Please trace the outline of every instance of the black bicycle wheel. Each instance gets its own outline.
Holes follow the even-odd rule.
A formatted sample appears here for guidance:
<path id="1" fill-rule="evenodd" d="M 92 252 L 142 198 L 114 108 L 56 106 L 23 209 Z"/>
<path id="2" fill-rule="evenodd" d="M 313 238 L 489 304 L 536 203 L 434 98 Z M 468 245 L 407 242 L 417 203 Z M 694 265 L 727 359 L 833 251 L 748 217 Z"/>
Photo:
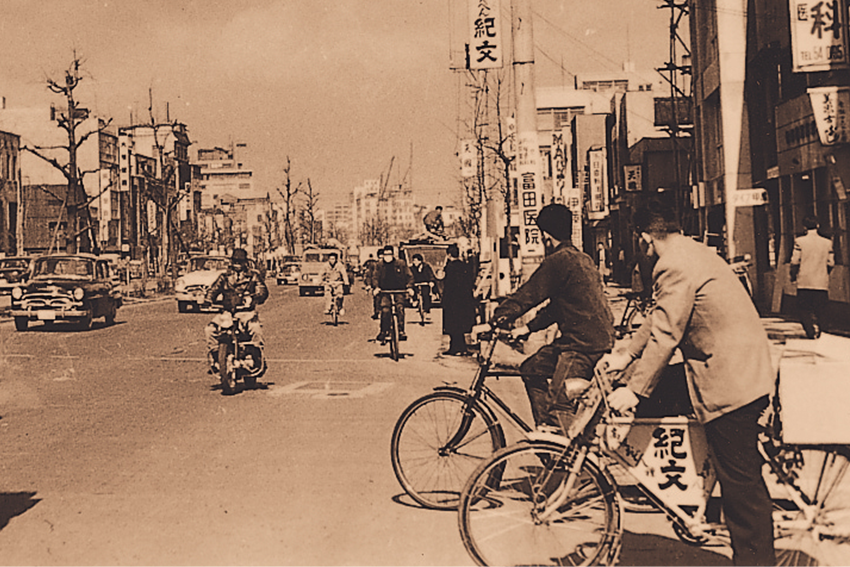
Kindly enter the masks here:
<path id="1" fill-rule="evenodd" d="M 505 436 L 500 424 L 491 417 L 492 413 L 474 406 L 468 419 L 464 421 L 464 407 L 467 398 L 463 394 L 449 391 L 439 391 L 427 395 L 415 401 L 401 414 L 394 428 L 391 443 L 391 459 L 395 475 L 405 492 L 422 506 L 437 509 L 456 509 L 463 486 L 472 472 L 495 451 L 505 446 Z M 455 436 L 460 438 L 450 446 L 449 444 Z"/>
<path id="2" fill-rule="evenodd" d="M 399 334 L 397 316 L 394 309 L 391 315 L 390 344 L 390 353 L 391 357 L 394 361 L 398 361 L 400 356 L 399 353 Z"/>
<path id="3" fill-rule="evenodd" d="M 790 471 L 789 479 L 812 505 L 807 519 L 806 513 L 790 504 L 790 500 L 784 500 L 785 506 L 776 506 L 774 510 L 775 544 L 778 565 L 850 565 L 850 471 L 850 447 L 785 447 L 784 451 Z"/>
<path id="4" fill-rule="evenodd" d="M 571 490 L 566 494 L 564 485 L 569 476 L 569 463 L 565 461 L 565 446 L 544 442 L 522 442 L 500 450 L 473 472 L 461 494 L 458 519 L 464 546 L 479 565 L 614 565 L 619 554 L 623 527 L 619 501 L 616 488 L 591 460 L 585 459 Z"/>

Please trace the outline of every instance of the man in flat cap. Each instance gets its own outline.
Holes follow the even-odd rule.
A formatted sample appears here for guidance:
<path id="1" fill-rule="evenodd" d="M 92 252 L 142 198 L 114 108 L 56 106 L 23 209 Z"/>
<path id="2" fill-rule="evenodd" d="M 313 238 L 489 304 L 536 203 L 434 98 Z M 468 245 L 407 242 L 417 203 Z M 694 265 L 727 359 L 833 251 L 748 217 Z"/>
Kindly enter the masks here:
<path id="1" fill-rule="evenodd" d="M 512 330 L 513 336 L 517 338 L 557 323 L 561 336 L 550 344 L 544 346 L 522 363 L 520 369 L 532 409 L 533 417 L 537 426 L 566 427 L 574 410 L 573 404 L 566 392 L 573 387 L 582 391 L 592 377 L 596 362 L 613 347 L 614 339 L 613 317 L 603 290 L 601 278 L 592 258 L 571 244 L 572 214 L 563 204 L 550 204 L 542 209 L 537 217 L 537 225 L 544 233 L 544 241 L 548 240 L 546 257 L 524 285 L 500 304 L 493 314 L 493 323 L 499 327 L 507 327 L 520 316 L 549 299 L 548 304 L 537 312 L 531 321 Z"/>

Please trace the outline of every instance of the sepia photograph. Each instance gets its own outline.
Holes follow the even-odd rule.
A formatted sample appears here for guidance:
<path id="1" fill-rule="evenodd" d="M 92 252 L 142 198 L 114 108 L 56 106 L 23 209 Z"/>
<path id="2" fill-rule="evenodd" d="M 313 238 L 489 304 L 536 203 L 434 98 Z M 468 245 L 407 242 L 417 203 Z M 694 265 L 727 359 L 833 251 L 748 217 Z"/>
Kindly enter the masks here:
<path id="1" fill-rule="evenodd" d="M 850 565 L 850 16 L 847 0 L 1 0 L 0 22 L 0 565 L 200 565 L 364 566 L 569 565 Z"/>

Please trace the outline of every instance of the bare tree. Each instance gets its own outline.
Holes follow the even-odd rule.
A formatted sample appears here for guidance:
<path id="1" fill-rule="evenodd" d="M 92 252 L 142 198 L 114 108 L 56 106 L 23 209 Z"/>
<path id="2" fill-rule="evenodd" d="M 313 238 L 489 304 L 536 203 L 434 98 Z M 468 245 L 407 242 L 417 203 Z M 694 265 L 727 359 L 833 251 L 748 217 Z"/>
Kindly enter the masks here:
<path id="1" fill-rule="evenodd" d="M 292 186 L 291 175 L 291 163 L 288 155 L 286 158 L 286 167 L 284 168 L 285 178 L 283 189 L 275 188 L 284 201 L 284 240 L 288 253 L 294 253 L 295 247 L 295 235 L 294 231 L 293 218 L 297 218 L 295 212 L 296 197 L 301 191 L 302 183 L 300 182 L 294 187 Z"/>
<path id="2" fill-rule="evenodd" d="M 79 250 L 90 251 L 95 239 L 89 205 L 110 187 L 101 188 L 101 192 L 89 199 L 85 190 L 83 181 L 86 174 L 98 171 L 80 171 L 76 152 L 90 137 L 101 132 L 107 128 L 111 121 L 98 121 L 98 127 L 80 134 L 78 130 L 89 117 L 88 110 L 79 106 L 73 93 L 81 82 L 80 69 L 82 61 L 75 53 L 74 58 L 64 74 L 64 80 L 60 82 L 50 78 L 46 79 L 48 89 L 65 97 L 67 108 L 65 112 L 60 112 L 57 118 L 57 124 L 67 134 L 67 144 L 58 146 L 24 146 L 24 149 L 48 163 L 63 174 L 67 182 L 66 194 L 60 198 L 48 190 L 44 190 L 62 202 L 62 207 L 50 245 L 51 250 L 58 242 L 63 216 L 67 216 L 69 229 L 66 235 L 65 250 L 69 253 L 75 253 Z M 67 159 L 60 159 L 51 154 L 58 152 L 67 153 Z M 88 236 L 78 244 L 78 240 L 84 233 Z"/>
<path id="3" fill-rule="evenodd" d="M 390 234 L 390 226 L 381 215 L 377 214 L 366 219 L 360 228 L 360 241 L 366 245 L 373 246 L 382 245 L 388 242 Z"/>
<path id="4" fill-rule="evenodd" d="M 302 193 L 304 197 L 303 202 L 303 207 L 301 211 L 302 228 L 309 239 L 309 243 L 316 243 L 316 223 L 315 216 L 318 202 L 319 194 L 313 190 L 309 177 L 307 180 L 307 189 Z"/>

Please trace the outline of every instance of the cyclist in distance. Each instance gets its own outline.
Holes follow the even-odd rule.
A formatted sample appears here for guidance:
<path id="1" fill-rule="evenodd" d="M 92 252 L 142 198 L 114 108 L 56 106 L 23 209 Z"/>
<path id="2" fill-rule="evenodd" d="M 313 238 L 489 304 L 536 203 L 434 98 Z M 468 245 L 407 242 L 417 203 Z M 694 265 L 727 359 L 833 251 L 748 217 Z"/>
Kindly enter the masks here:
<path id="1" fill-rule="evenodd" d="M 382 290 L 407 290 L 412 297 L 414 291 L 412 287 L 413 277 L 405 262 L 394 257 L 393 247 L 388 245 L 381 249 L 380 254 L 381 260 L 376 266 L 373 272 L 371 285 L 373 295 L 379 297 L 380 319 L 380 332 L 376 338 L 378 342 L 385 342 L 389 337 L 391 321 L 391 311 L 392 299 L 387 295 L 381 295 Z M 396 311 L 398 315 L 399 335 L 399 340 L 408 340 L 404 331 L 404 307 L 400 297 L 396 305 Z"/>
<path id="2" fill-rule="evenodd" d="M 437 281 L 432 268 L 423 258 L 421 254 L 417 253 L 412 256 L 411 261 L 412 264 L 410 268 L 413 278 L 414 284 L 429 284 L 427 285 L 417 286 L 425 314 L 430 313 L 431 305 L 431 287 Z"/>
<path id="3" fill-rule="evenodd" d="M 344 265 L 338 262 L 338 255 L 334 253 L 330 253 L 328 261 L 321 274 L 321 279 L 323 283 L 326 300 L 325 305 L 325 313 L 329 315 L 332 311 L 332 302 L 338 298 L 339 316 L 345 315 L 343 304 L 344 299 L 343 286 L 349 286 L 349 281 L 347 271 Z"/>
<path id="4" fill-rule="evenodd" d="M 546 256 L 527 282 L 498 306 L 493 315 L 493 323 L 498 327 L 506 328 L 517 318 L 549 299 L 548 304 L 537 312 L 531 321 L 514 329 L 511 334 L 517 338 L 557 323 L 561 336 L 521 363 L 520 370 L 531 405 L 535 424 L 542 429 L 567 427 L 576 406 L 567 394 L 575 388 L 583 391 L 592 378 L 596 362 L 613 347 L 614 339 L 613 317 L 603 290 L 600 274 L 592 258 L 571 244 L 572 212 L 562 204 L 549 204 L 541 210 L 536 221 L 546 241 Z"/>
<path id="5" fill-rule="evenodd" d="M 248 267 L 248 253 L 243 248 L 233 250 L 230 268 L 220 275 L 208 289 L 204 304 L 211 305 L 220 294 L 224 311 L 232 311 L 238 306 L 246 304 L 251 310 L 237 312 L 236 316 L 246 327 L 251 337 L 251 341 L 263 345 L 262 327 L 255 306 L 262 304 L 268 297 L 269 292 L 258 271 Z M 218 372 L 218 338 L 220 334 L 219 315 L 216 315 L 204 330 L 211 370 L 214 374 Z"/>

